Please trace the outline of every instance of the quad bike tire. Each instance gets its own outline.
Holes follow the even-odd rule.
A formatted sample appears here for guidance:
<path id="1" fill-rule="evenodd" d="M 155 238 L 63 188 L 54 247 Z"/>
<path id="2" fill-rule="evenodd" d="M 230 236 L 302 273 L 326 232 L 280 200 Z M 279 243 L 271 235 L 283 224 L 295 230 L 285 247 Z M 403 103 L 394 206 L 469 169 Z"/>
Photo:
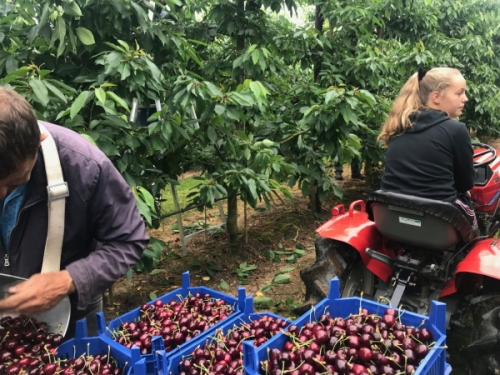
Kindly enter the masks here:
<path id="1" fill-rule="evenodd" d="M 467 370 L 469 375 L 496 375 L 500 374 L 500 297 L 495 299 L 485 302 L 471 308 L 473 324 L 473 329 L 470 345 L 464 348 L 463 351 L 467 358 Z"/>
<path id="2" fill-rule="evenodd" d="M 328 296 L 330 280 L 335 277 L 339 278 L 342 297 L 356 296 L 362 294 L 369 295 L 373 294 L 374 286 L 374 275 L 365 268 L 357 251 L 351 246 L 345 243 L 326 238 L 318 238 L 315 243 L 316 260 L 314 264 L 300 271 L 300 276 L 306 287 L 305 302 L 293 311 L 300 316 L 322 300 Z"/>

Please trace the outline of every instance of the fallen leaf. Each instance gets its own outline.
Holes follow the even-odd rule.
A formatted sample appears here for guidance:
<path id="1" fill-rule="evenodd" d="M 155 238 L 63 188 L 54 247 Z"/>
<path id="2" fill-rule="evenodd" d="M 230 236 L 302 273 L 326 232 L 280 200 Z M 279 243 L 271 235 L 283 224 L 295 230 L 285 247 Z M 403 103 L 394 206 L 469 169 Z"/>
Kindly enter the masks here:
<path id="1" fill-rule="evenodd" d="M 136 288 L 138 289 L 136 290 L 141 290 L 142 287 L 140 286 Z"/>
<path id="2" fill-rule="evenodd" d="M 256 296 L 259 297 L 263 297 L 264 295 L 262 292 L 258 291 L 257 293 L 256 291 Z"/>
<path id="3" fill-rule="evenodd" d="M 206 276 L 204 277 L 203 278 L 204 281 L 209 281 L 210 279 L 210 277 Z"/>

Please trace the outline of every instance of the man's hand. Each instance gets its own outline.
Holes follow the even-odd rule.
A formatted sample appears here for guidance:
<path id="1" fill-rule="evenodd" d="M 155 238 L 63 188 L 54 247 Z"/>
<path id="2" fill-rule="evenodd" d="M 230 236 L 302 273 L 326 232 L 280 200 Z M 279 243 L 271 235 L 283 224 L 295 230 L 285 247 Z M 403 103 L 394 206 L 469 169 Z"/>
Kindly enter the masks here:
<path id="1" fill-rule="evenodd" d="M 68 271 L 65 270 L 57 272 L 53 272 L 42 274 L 36 274 L 27 280 L 12 287 L 8 290 L 12 295 L 0 301 L 0 311 L 30 314 L 42 313 L 53 307 L 67 295 L 75 291 L 75 287 L 72 279 Z"/>

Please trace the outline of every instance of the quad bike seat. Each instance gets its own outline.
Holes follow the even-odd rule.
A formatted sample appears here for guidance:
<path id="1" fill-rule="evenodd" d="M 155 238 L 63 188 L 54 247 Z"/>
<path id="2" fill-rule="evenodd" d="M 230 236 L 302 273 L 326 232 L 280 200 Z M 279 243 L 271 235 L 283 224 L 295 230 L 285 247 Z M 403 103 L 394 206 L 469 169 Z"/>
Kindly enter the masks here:
<path id="1" fill-rule="evenodd" d="M 377 190 L 369 195 L 367 201 L 367 210 L 370 220 L 374 221 L 379 233 L 388 238 L 403 243 L 430 249 L 443 250 L 452 248 L 461 241 L 467 243 L 477 237 L 477 231 L 466 219 L 458 208 L 448 202 Z"/>

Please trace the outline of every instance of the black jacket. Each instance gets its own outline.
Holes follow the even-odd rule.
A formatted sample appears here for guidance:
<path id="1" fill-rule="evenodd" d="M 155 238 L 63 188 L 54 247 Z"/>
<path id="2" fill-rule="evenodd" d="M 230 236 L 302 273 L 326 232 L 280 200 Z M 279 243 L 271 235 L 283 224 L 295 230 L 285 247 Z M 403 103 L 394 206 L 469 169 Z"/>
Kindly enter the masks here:
<path id="1" fill-rule="evenodd" d="M 464 193 L 474 187 L 475 175 L 472 158 L 473 154 L 470 136 L 464 124 L 449 118 L 444 112 L 437 110 L 424 110 L 424 111 L 412 114 L 410 118 L 414 124 L 412 128 L 391 138 L 387 152 L 385 170 L 382 180 L 382 190 L 417 196 L 426 198 L 451 202 L 457 198 L 458 193 Z"/>

